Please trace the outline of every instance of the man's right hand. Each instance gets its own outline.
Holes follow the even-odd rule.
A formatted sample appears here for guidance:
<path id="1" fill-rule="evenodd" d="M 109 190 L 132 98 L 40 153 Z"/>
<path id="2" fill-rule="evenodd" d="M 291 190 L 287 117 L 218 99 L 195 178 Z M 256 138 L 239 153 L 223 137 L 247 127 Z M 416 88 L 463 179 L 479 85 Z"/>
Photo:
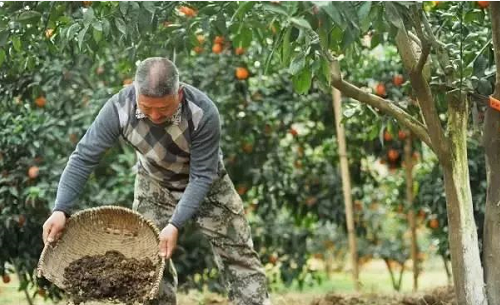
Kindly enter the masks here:
<path id="1" fill-rule="evenodd" d="M 66 217 L 64 213 L 60 211 L 54 211 L 50 217 L 46 220 L 43 226 L 43 238 L 44 244 L 51 243 L 59 238 L 65 225 L 66 221 Z"/>

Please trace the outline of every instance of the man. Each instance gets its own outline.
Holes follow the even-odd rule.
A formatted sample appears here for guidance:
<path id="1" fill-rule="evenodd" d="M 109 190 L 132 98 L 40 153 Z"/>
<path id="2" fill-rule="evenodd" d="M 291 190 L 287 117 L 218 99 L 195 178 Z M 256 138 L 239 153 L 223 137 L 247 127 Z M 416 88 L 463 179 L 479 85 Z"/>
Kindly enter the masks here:
<path id="1" fill-rule="evenodd" d="M 159 254 L 169 260 L 177 242 L 179 229 L 190 219 L 194 218 L 198 227 L 211 243 L 216 262 L 228 286 L 230 299 L 236 304 L 270 304 L 266 286 L 266 278 L 258 254 L 254 251 L 249 227 L 243 213 L 243 204 L 223 166 L 220 145 L 220 123 L 218 110 L 212 101 L 197 89 L 186 84 L 179 84 L 178 70 L 172 62 L 165 58 L 153 57 L 142 61 L 137 68 L 134 84 L 125 88 L 108 100 L 70 157 L 59 183 L 54 211 L 43 226 L 43 242 L 53 242 L 61 234 L 72 206 L 92 170 L 99 162 L 101 155 L 121 137 L 136 149 L 138 158 L 138 170 L 136 178 L 133 208 L 155 223 L 162 230 L 160 234 Z M 170 260 L 158 299 L 151 303 L 165 305 L 176 304 L 175 292 L 177 284 L 176 272 Z"/>

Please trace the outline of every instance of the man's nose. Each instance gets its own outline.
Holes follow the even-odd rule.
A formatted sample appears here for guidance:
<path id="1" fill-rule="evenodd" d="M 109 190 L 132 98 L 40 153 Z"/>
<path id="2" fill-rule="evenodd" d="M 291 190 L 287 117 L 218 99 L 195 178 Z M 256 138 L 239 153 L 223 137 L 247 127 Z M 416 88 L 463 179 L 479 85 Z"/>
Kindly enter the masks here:
<path id="1" fill-rule="evenodd" d="M 161 118 L 162 116 L 158 111 L 154 110 L 151 113 L 151 117 L 153 120 L 157 120 Z"/>

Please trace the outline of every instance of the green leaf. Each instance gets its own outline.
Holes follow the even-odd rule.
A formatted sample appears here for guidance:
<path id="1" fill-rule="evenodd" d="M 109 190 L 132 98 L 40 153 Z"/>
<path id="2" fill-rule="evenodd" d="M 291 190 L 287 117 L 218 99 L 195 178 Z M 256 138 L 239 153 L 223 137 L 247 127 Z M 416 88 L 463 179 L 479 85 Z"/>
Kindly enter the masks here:
<path id="1" fill-rule="evenodd" d="M 102 23 L 103 31 L 104 35 L 107 36 L 109 35 L 111 26 L 109 20 L 105 19 L 102 20 L 103 25 Z"/>
<path id="2" fill-rule="evenodd" d="M 21 51 L 21 41 L 19 37 L 17 36 L 13 36 L 11 40 L 12 40 L 13 46 L 16 51 L 19 52 Z"/>
<path id="3" fill-rule="evenodd" d="M 289 27 L 286 31 L 284 35 L 282 47 L 282 60 L 284 65 L 289 65 L 290 58 L 291 52 L 291 48 L 290 37 L 292 29 L 292 27 Z"/>
<path id="4" fill-rule="evenodd" d="M 333 4 L 332 2 L 323 1 L 319 2 L 314 1 L 314 4 L 328 15 L 336 25 L 343 27 L 345 26 L 345 24 L 342 17 L 340 13 L 337 9 Z"/>
<path id="5" fill-rule="evenodd" d="M 66 35 L 66 39 L 70 40 L 71 39 L 73 38 L 78 31 L 80 27 L 81 26 L 77 23 L 73 23 L 68 29 Z"/>
<path id="6" fill-rule="evenodd" d="M 325 58 L 321 58 L 321 71 L 328 82 L 329 85 L 331 82 L 331 77 L 330 64 Z"/>
<path id="7" fill-rule="evenodd" d="M 122 18 L 116 18 L 115 20 L 115 24 L 117 28 L 122 34 L 126 35 L 127 33 L 126 27 L 125 23 Z"/>
<path id="8" fill-rule="evenodd" d="M 93 31 L 93 37 L 97 44 L 98 43 L 101 41 L 102 37 L 102 31 L 100 31 L 94 28 Z"/>
<path id="9" fill-rule="evenodd" d="M 121 1 L 119 2 L 119 6 L 120 12 L 121 12 L 123 16 L 126 16 L 127 15 L 127 11 L 129 6 L 129 2 L 127 1 Z"/>
<path id="10" fill-rule="evenodd" d="M 156 9 L 155 2 L 151 1 L 143 1 L 145 2 L 141 2 L 141 3 L 146 10 L 151 13 L 154 14 Z"/>
<path id="11" fill-rule="evenodd" d="M 36 11 L 26 11 L 22 13 L 21 13 L 19 17 L 18 16 L 18 21 L 23 22 L 23 23 L 26 22 L 38 21 L 41 17 L 41 13 L 40 13 Z"/>
<path id="12" fill-rule="evenodd" d="M 246 2 L 241 2 L 238 8 L 231 18 L 231 22 L 232 21 L 236 18 L 240 19 L 251 9 L 252 9 L 257 2 L 253 1 L 244 1 Z"/>
<path id="13" fill-rule="evenodd" d="M 79 50 L 82 50 L 82 45 L 84 41 L 86 33 L 88 29 L 87 25 L 86 27 L 85 27 L 79 32 L 78 37 L 78 44 Z"/>
<path id="14" fill-rule="evenodd" d="M 296 91 L 300 94 L 304 94 L 308 92 L 311 86 L 312 74 L 311 70 L 309 68 L 305 68 L 298 74 L 293 77 L 293 84 Z"/>
<path id="15" fill-rule="evenodd" d="M 84 14 L 83 17 L 83 24 L 86 26 L 90 25 L 93 22 L 94 18 L 94 12 L 92 8 L 90 6 Z"/>
<path id="16" fill-rule="evenodd" d="M 0 32 L 0 47 L 1 47 L 5 46 L 9 36 L 9 30 L 5 30 Z"/>
<path id="17" fill-rule="evenodd" d="M 235 42 L 236 42 L 238 47 L 248 48 L 250 45 L 252 41 L 252 37 L 253 35 L 252 30 L 247 27 L 242 27 L 238 34 L 235 38 Z"/>
<path id="18" fill-rule="evenodd" d="M 368 16 L 369 15 L 372 3 L 371 1 L 365 1 L 367 2 L 362 2 L 362 3 L 358 11 L 358 17 L 360 21 L 364 21 Z"/>
<path id="19" fill-rule="evenodd" d="M 269 11 L 280 14 L 286 16 L 288 16 L 288 14 L 286 10 L 285 10 L 281 7 L 280 6 L 266 3 L 264 3 L 262 7 L 264 8 L 262 9 Z"/>
<path id="20" fill-rule="evenodd" d="M 384 2 L 384 5 L 386 17 L 393 25 L 400 29 L 405 29 L 403 19 L 396 6 L 391 2 Z"/>
<path id="21" fill-rule="evenodd" d="M 2 49 L 0 49 L 0 68 L 5 59 L 6 55 L 5 51 Z"/>
<path id="22" fill-rule="evenodd" d="M 300 18 L 296 18 L 292 17 L 291 19 L 290 17 L 290 22 L 300 28 L 311 30 L 312 30 L 311 26 L 307 20 Z"/>
<path id="23" fill-rule="evenodd" d="M 96 20 L 92 23 L 93 28 L 98 31 L 101 32 L 102 32 L 103 29 L 102 24 L 100 21 Z"/>
<path id="24" fill-rule="evenodd" d="M 478 56 L 473 65 L 473 75 L 479 78 L 481 78 L 484 74 L 485 71 L 488 67 L 488 62 L 486 58 L 482 55 L 480 56 Z"/>
<path id="25" fill-rule="evenodd" d="M 298 56 L 293 59 L 290 65 L 289 69 L 289 73 L 293 75 L 295 75 L 304 68 L 306 63 L 305 58 L 305 53 L 301 52 Z"/>

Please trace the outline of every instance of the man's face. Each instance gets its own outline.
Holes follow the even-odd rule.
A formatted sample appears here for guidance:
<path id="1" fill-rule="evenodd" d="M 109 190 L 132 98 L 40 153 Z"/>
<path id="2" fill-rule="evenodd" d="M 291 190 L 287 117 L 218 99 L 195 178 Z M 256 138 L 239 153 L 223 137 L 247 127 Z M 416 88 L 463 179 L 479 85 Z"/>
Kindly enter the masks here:
<path id="1" fill-rule="evenodd" d="M 155 124 L 159 124 L 163 123 L 169 119 L 173 115 L 174 115 L 182 98 L 182 89 L 179 89 L 178 94 L 169 95 L 162 97 L 150 97 L 142 95 L 139 95 L 137 101 L 139 109 L 147 116 L 149 120 Z"/>

